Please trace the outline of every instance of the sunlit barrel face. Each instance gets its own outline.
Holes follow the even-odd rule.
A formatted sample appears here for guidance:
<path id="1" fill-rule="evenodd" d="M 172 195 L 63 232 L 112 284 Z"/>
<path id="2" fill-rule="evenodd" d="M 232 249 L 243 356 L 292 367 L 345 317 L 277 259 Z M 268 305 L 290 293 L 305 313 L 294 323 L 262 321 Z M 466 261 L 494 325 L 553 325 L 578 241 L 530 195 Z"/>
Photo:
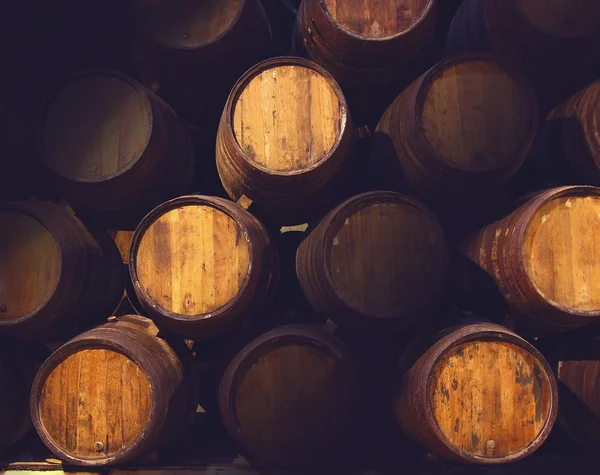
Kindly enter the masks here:
<path id="1" fill-rule="evenodd" d="M 446 444 L 454 451 L 485 459 L 505 459 L 517 455 L 529 447 L 546 427 L 549 420 L 551 387 L 546 371 L 535 356 L 521 347 L 501 340 L 471 340 L 450 348 L 439 359 L 430 378 L 429 392 L 432 412 Z"/>
<path id="2" fill-rule="evenodd" d="M 24 213 L 5 211 L 0 211 L 0 320 L 12 320 L 24 317 L 38 309 L 48 301 L 54 293 L 59 281 L 62 265 L 61 252 L 55 239 L 47 228 L 34 218 Z"/>
<path id="3" fill-rule="evenodd" d="M 560 196 L 549 201 L 537 210 L 528 224 L 523 247 L 523 257 L 528 274 L 533 284 L 543 297 L 556 307 L 577 313 L 600 313 L 600 249 L 597 244 L 600 233 L 600 196 L 594 195 L 587 196 L 575 194 L 571 196 Z"/>

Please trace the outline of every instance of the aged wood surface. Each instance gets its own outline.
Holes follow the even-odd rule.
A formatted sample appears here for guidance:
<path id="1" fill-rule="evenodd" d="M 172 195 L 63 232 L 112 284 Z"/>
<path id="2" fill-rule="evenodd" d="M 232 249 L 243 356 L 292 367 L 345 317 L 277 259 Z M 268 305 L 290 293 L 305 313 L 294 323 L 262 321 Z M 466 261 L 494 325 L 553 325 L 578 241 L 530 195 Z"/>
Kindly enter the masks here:
<path id="1" fill-rule="evenodd" d="M 288 464 L 299 464 L 323 460 L 336 452 L 349 433 L 355 413 L 357 397 L 357 375 L 348 351 L 342 343 L 319 327 L 308 325 L 290 325 L 268 332 L 247 345 L 230 363 L 223 377 L 220 388 L 220 412 L 227 428 L 240 444 L 249 457 L 261 463 Z"/>
<path id="2" fill-rule="evenodd" d="M 233 117 L 234 134 L 239 145 L 251 161 L 273 172 L 300 172 L 316 164 L 330 152 L 340 135 L 342 109 L 338 97 L 329 80 L 316 71 L 302 66 L 289 65 L 267 68 L 251 79 L 241 92 L 234 106 Z"/>
<path id="3" fill-rule="evenodd" d="M 109 233 L 117 246 L 123 260 L 126 264 L 129 260 L 130 248 L 134 233 L 134 231 L 122 230 L 111 230 Z"/>
<path id="4" fill-rule="evenodd" d="M 493 464 L 510 462 L 530 455 L 546 440 L 555 421 L 558 407 L 557 385 L 549 365 L 536 349 L 514 333 L 498 325 L 488 324 L 471 324 L 442 332 L 433 339 L 433 345 L 424 349 L 401 380 L 395 402 L 396 417 L 404 429 L 433 452 L 446 458 L 469 463 Z"/>
<path id="5" fill-rule="evenodd" d="M 492 276 L 516 316 L 522 323 L 541 334 L 565 331 L 598 321 L 600 314 L 600 267 L 598 263 L 596 237 L 600 229 L 600 190 L 594 187 L 571 186 L 550 189 L 539 193 L 507 217 L 484 228 L 467 239 L 463 246 L 463 252 L 472 260 Z"/>
<path id="6" fill-rule="evenodd" d="M 349 199 L 330 212 L 302 243 L 298 249 L 296 265 L 298 277 L 307 298 L 315 310 L 342 324 L 376 327 L 380 325 L 410 326 L 437 304 L 443 289 L 447 262 L 445 239 L 437 219 L 420 203 L 403 195 L 389 192 L 369 192 Z"/>

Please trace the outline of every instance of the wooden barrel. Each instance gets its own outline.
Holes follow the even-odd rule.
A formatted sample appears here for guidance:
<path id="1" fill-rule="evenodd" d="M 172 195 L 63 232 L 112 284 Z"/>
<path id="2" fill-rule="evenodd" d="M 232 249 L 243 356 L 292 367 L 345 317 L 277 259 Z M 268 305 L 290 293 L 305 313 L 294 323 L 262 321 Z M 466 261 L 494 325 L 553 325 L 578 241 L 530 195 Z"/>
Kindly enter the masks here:
<path id="1" fill-rule="evenodd" d="M 177 198 L 160 205 L 145 217 L 137 228 L 132 242 L 129 266 L 136 295 L 150 316 L 173 331 L 194 338 L 209 338 L 247 323 L 255 310 L 270 298 L 278 281 L 279 272 L 277 255 L 267 231 L 259 221 L 238 205 L 222 198 L 191 195 Z"/>
<path id="2" fill-rule="evenodd" d="M 451 24 L 446 47 L 447 54 L 453 54 L 464 51 L 483 50 L 494 52 L 513 60 L 526 70 L 534 80 L 547 82 L 576 76 L 591 66 L 600 56 L 600 51 L 597 46 L 600 39 L 600 4 L 595 0 L 464 0 Z"/>
<path id="3" fill-rule="evenodd" d="M 259 0 L 162 0 L 150 2 L 143 0 L 135 0 L 134 13 L 137 25 L 137 45 L 136 61 L 141 73 L 147 82 L 157 81 L 160 85 L 159 94 L 176 106 L 177 111 L 182 111 L 200 121 L 216 125 L 230 90 L 241 75 L 265 56 L 271 35 L 267 19 Z"/>
<path id="4" fill-rule="evenodd" d="M 600 336 L 575 338 L 562 347 L 555 369 L 557 377 L 561 401 L 558 419 L 559 426 L 571 439 L 578 443 L 589 447 L 600 448 Z"/>
<path id="5" fill-rule="evenodd" d="M 600 185 L 600 81 L 596 81 L 574 95 L 555 108 L 549 115 L 547 124 L 549 128 L 550 151 L 553 155 L 558 152 L 568 165 L 581 184 Z"/>
<path id="6" fill-rule="evenodd" d="M 600 319 L 600 262 L 596 236 L 600 231 L 600 188 L 585 186 L 569 186 L 550 189 L 539 193 L 505 218 L 487 226 L 468 238 L 463 244 L 463 253 L 492 276 L 514 314 L 525 325 L 542 334 L 572 330 Z"/>
<path id="7" fill-rule="evenodd" d="M 549 365 L 536 349 L 514 333 L 498 325 L 482 323 L 463 326 L 448 331 L 420 357 L 403 377 L 394 402 L 396 418 L 405 431 L 437 455 L 465 463 L 492 464 L 511 462 L 529 455 L 539 448 L 549 434 L 555 421 L 558 407 L 557 385 Z"/>
<path id="8" fill-rule="evenodd" d="M 473 194 L 480 198 L 495 195 L 522 164 L 531 146 L 537 130 L 538 116 L 535 94 L 525 75 L 509 63 L 485 53 L 469 53 L 441 61 L 416 80 L 394 100 L 380 120 L 373 139 L 372 160 L 380 164 L 380 174 L 394 178 L 397 184 L 403 183 L 429 199 L 443 202 L 472 201 Z"/>
<path id="9" fill-rule="evenodd" d="M 397 0 L 386 2 L 375 0 L 304 0 L 299 8 L 297 22 L 297 30 L 309 58 L 327 68 L 348 93 L 358 89 L 364 92 L 370 88 L 369 95 L 378 93 L 377 88 L 388 86 L 406 74 L 407 66 L 419 56 L 424 54 L 426 48 L 433 38 L 437 14 L 437 0 Z"/>
<path id="10" fill-rule="evenodd" d="M 279 57 L 258 64 L 241 77 L 231 92 L 222 116 L 217 136 L 216 155 L 218 169 L 224 188 L 232 199 L 237 200 L 244 195 L 253 201 L 253 208 L 286 224 L 298 224 L 331 194 L 334 183 L 353 154 L 354 142 L 354 131 L 346 101 L 338 85 L 323 68 L 307 60 L 291 57 Z"/>
<path id="11" fill-rule="evenodd" d="M 222 419 L 226 427 L 252 461 L 260 464 L 299 465 L 323 460 L 343 448 L 351 430 L 358 400 L 358 376 L 356 367 L 345 345 L 339 340 L 318 326 L 306 325 L 290 325 L 275 329 L 257 338 L 240 351 L 230 363 L 222 378 L 219 393 L 219 406 Z"/>
<path id="12" fill-rule="evenodd" d="M 325 315 L 337 323 L 364 328 L 392 327 L 405 328 L 428 316 L 439 302 L 444 288 L 447 264 L 447 254 L 444 234 L 435 216 L 421 203 L 409 197 L 392 192 L 376 191 L 355 196 L 336 207 L 322 220 L 299 246 L 296 259 L 297 275 L 306 297 L 316 311 Z"/>
<path id="13" fill-rule="evenodd" d="M 70 337 L 92 325 L 99 319 L 105 318 L 116 308 L 123 291 L 121 262 L 117 249 L 108 236 L 100 233 L 91 233 L 65 206 L 41 202 L 0 202 L 0 309 L 0 330 L 20 338 L 47 341 L 51 338 Z"/>
<path id="14" fill-rule="evenodd" d="M 184 353 L 179 353 L 158 335 L 158 330 L 150 320 L 135 316 L 125 316 L 77 336 L 62 346 L 47 359 L 38 372 L 33 384 L 30 407 L 33 423 L 44 444 L 61 459 L 73 464 L 85 466 L 100 466 L 126 462 L 168 443 L 174 442 L 188 428 L 196 409 L 192 372 Z"/>
<path id="15" fill-rule="evenodd" d="M 187 131 L 170 107 L 151 92 L 132 79 L 119 73 L 108 72 L 96 73 L 92 72 L 76 76 L 59 87 L 48 99 L 40 119 L 39 144 L 42 161 L 50 170 L 63 194 L 78 211 L 101 219 L 111 227 L 127 226 L 131 222 L 139 222 L 142 216 L 167 197 L 183 192 L 191 180 L 194 160 Z"/>

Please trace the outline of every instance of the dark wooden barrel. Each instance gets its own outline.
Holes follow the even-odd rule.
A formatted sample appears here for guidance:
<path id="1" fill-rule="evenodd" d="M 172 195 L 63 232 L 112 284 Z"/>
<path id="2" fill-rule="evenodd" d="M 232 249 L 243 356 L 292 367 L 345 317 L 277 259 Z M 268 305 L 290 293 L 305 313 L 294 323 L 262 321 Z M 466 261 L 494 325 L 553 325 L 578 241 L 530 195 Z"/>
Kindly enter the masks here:
<path id="1" fill-rule="evenodd" d="M 439 302 L 444 288 L 447 265 L 447 253 L 444 235 L 437 218 L 421 203 L 409 197 L 392 192 L 376 191 L 355 196 L 336 207 L 319 223 L 299 246 L 296 259 L 297 275 L 306 297 L 315 310 L 337 323 L 362 328 L 405 328 L 428 316 Z"/>
<path id="2" fill-rule="evenodd" d="M 600 188 L 585 186 L 565 186 L 540 192 L 508 216 L 485 227 L 465 240 L 463 244 L 463 253 L 492 276 L 514 314 L 523 324 L 542 334 L 566 331 L 597 321 L 600 317 L 600 260 L 598 256 L 597 236 L 600 231 Z"/>
<path id="3" fill-rule="evenodd" d="M 345 346 L 341 341 L 318 326 L 308 325 L 290 325 L 275 329 L 255 339 L 238 353 L 230 363 L 222 378 L 219 393 L 219 406 L 223 423 L 252 461 L 261 464 L 284 465 L 300 465 L 325 460 L 342 449 L 350 435 L 356 413 L 358 397 L 358 377 L 357 368 Z"/>
<path id="4" fill-rule="evenodd" d="M 550 143 L 548 147 L 549 153 L 554 156 L 559 155 L 561 159 L 565 161 L 580 183 L 595 185 L 600 185 L 600 81 L 596 81 L 578 92 L 551 111 L 547 119 L 548 133 L 547 139 Z"/>
<path id="5" fill-rule="evenodd" d="M 34 426 L 46 446 L 61 459 L 73 464 L 84 466 L 101 466 L 126 462 L 175 440 L 182 435 L 191 422 L 197 406 L 194 391 L 193 370 L 188 365 L 190 356 L 178 351 L 158 335 L 158 330 L 151 320 L 136 316 L 124 316 L 82 334 L 63 345 L 46 360 L 36 375 L 31 394 L 31 414 Z"/>
<path id="6" fill-rule="evenodd" d="M 281 57 L 268 60 L 258 64 L 241 77 L 231 92 L 221 119 L 217 136 L 216 155 L 218 169 L 224 188 L 232 199 L 237 200 L 243 195 L 253 201 L 252 208 L 284 224 L 299 224 L 314 212 L 314 207 L 330 197 L 336 179 L 341 180 L 340 175 L 354 153 L 354 130 L 346 101 L 338 85 L 327 71 L 313 62 L 301 58 Z"/>
<path id="7" fill-rule="evenodd" d="M 136 63 L 146 83 L 158 82 L 160 86 L 158 93 L 172 104 L 179 111 L 201 122 L 216 126 L 229 92 L 239 77 L 248 69 L 266 56 L 271 35 L 269 25 L 260 0 L 162 0 L 150 2 L 143 0 L 135 0 L 133 6 L 136 23 Z"/>
<path id="8" fill-rule="evenodd" d="M 130 247 L 136 230 L 114 229 L 108 231 L 111 238 L 112 238 L 118 249 L 122 259 L 123 265 L 122 264 L 125 286 L 120 304 L 114 314 L 118 316 L 133 314 L 145 316 L 146 314 L 141 305 L 135 293 L 129 270 Z"/>
<path id="9" fill-rule="evenodd" d="M 72 206 L 82 213 L 101 219 L 110 227 L 120 227 L 139 220 L 146 213 L 166 198 L 183 192 L 193 177 L 194 160 L 187 130 L 167 104 L 135 80 L 116 72 L 92 72 L 79 75 L 64 83 L 51 94 L 41 115 L 39 127 L 39 144 L 42 161 L 51 172 L 56 184 Z"/>
<path id="10" fill-rule="evenodd" d="M 491 464 L 511 462 L 529 455 L 539 448 L 549 434 L 555 421 L 558 407 L 557 385 L 551 369 L 541 354 L 531 345 L 514 333 L 499 325 L 481 323 L 468 325 L 443 332 L 437 342 L 423 353 L 403 376 L 394 402 L 396 418 L 406 432 L 437 455 L 464 463 Z"/>
<path id="11" fill-rule="evenodd" d="M 418 57 L 424 55 L 426 48 L 432 40 L 437 16 L 437 0 L 398 0 L 383 2 L 376 0 L 303 0 L 298 12 L 297 30 L 309 58 L 327 68 L 346 91 L 350 94 L 359 90 L 368 95 L 377 94 L 378 88 L 387 87 L 406 75 L 407 67 Z"/>
<path id="12" fill-rule="evenodd" d="M 535 81 L 550 82 L 574 77 L 586 70 L 600 58 L 600 51 L 597 45 L 600 40 L 600 4 L 595 0 L 464 0 L 451 24 L 446 47 L 447 54 L 453 54 L 464 51 L 485 50 L 500 54 L 515 61 L 529 73 Z"/>
<path id="13" fill-rule="evenodd" d="M 117 249 L 108 236 L 100 233 L 91 233 L 68 207 L 42 202 L 0 202 L 0 309 L 0 330 L 20 338 L 47 341 L 51 338 L 70 337 L 109 315 L 116 308 L 123 291 L 123 284 L 121 262 Z"/>
<path id="14" fill-rule="evenodd" d="M 427 199 L 445 203 L 471 201 L 475 194 L 479 199 L 495 195 L 521 166 L 532 144 L 538 125 L 537 103 L 534 92 L 525 75 L 510 63 L 485 53 L 468 53 L 441 61 L 420 77 L 395 99 L 381 118 L 373 138 L 372 161 L 378 163 L 381 179 L 394 179 L 397 186 L 408 186 Z"/>
<path id="15" fill-rule="evenodd" d="M 558 419 L 558 425 L 571 439 L 582 445 L 594 448 L 600 448 L 600 336 L 587 335 L 589 336 L 578 336 L 563 344 L 558 344 L 557 359 L 555 369 L 558 383 L 560 398 L 560 407 Z"/>
<path id="16" fill-rule="evenodd" d="M 194 338 L 209 338 L 248 323 L 257 307 L 269 300 L 277 284 L 279 272 L 277 254 L 266 228 L 249 213 L 233 202 L 221 198 L 196 195 L 178 197 L 161 205 L 143 219 L 133 237 L 129 266 L 136 295 L 149 316 L 173 331 Z"/>

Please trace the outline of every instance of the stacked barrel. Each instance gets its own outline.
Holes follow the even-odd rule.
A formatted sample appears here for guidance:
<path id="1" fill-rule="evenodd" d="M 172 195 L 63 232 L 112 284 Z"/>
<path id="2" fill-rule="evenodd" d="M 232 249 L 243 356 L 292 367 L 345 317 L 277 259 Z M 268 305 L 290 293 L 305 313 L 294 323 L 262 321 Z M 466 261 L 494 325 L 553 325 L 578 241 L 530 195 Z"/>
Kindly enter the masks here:
<path id="1" fill-rule="evenodd" d="M 504 464 L 531 456 L 552 434 L 565 435 L 581 445 L 600 447 L 600 351 L 600 203 L 599 80 L 593 73 L 598 50 L 590 45 L 600 36 L 596 0 L 466 0 L 460 5 L 434 0 L 346 1 L 138 0 L 112 7 L 126 18 L 127 34 L 118 40 L 121 61 L 57 68 L 31 108 L 14 108 L 15 100 L 0 99 L 0 449 L 10 451 L 32 426 L 45 446 L 63 462 L 91 468 L 173 458 L 184 442 L 193 446 L 213 437 L 215 420 L 251 464 L 290 468 L 367 461 L 384 447 L 406 452 L 407 436 L 437 457 L 463 464 Z"/>

